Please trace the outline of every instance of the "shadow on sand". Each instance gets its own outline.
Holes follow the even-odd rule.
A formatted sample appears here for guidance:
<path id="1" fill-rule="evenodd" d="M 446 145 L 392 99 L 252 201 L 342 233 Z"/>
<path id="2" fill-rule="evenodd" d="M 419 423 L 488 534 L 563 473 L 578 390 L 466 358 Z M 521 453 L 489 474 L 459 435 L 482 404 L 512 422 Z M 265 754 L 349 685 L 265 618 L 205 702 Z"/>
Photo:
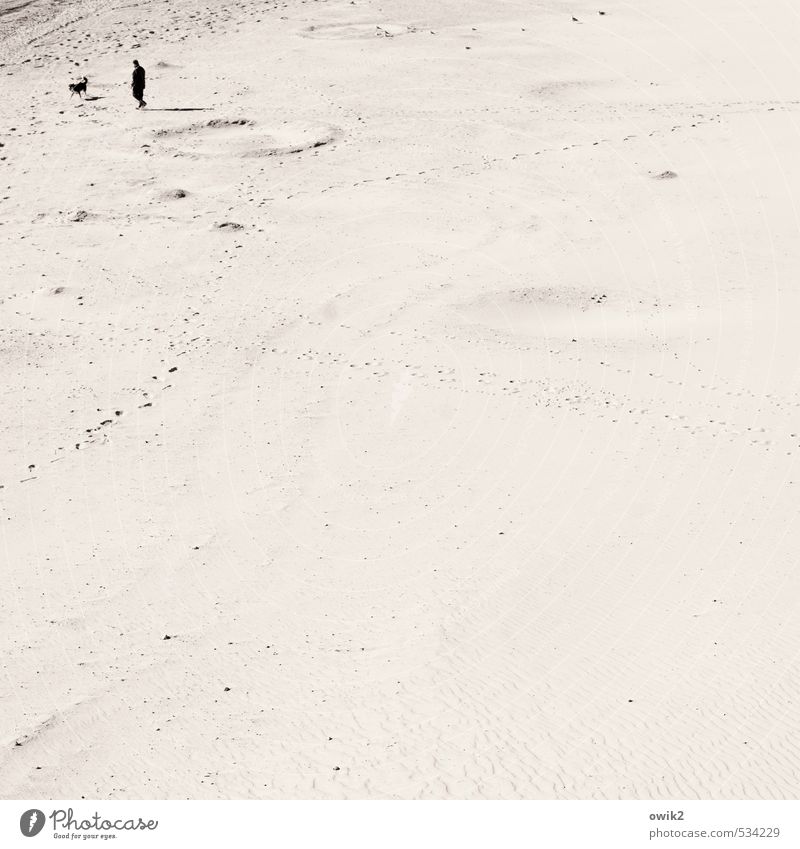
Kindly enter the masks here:
<path id="1" fill-rule="evenodd" d="M 171 111 L 176 112 L 207 111 L 212 111 L 211 107 L 183 107 L 181 108 L 147 108 L 147 112 Z"/>

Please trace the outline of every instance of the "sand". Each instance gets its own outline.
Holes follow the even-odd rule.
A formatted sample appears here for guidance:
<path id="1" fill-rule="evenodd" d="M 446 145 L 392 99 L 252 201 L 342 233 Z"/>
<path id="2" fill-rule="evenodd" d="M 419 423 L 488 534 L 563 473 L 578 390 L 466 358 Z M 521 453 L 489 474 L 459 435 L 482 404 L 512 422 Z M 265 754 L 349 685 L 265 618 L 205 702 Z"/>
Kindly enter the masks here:
<path id="1" fill-rule="evenodd" d="M 798 19 L 786 3 L 660 2 L 321 1 L 309 3 L 87 2 L 26 7 L 0 19 L 4 95 L 0 111 L 0 360 L 4 372 L 0 463 L 3 593 L 0 597 L 0 795 L 7 798 L 795 798 L 800 759 L 797 729 L 800 440 L 798 347 Z M 138 112 L 128 89 L 133 57 L 148 70 L 147 109 Z M 86 74 L 90 99 L 69 98 L 67 83 Z"/>

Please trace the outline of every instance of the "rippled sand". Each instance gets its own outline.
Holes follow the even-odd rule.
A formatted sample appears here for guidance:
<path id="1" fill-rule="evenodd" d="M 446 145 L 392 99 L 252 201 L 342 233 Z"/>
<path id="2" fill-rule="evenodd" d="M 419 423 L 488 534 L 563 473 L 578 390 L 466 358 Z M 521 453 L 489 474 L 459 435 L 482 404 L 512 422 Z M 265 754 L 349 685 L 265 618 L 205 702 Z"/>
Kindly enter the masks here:
<path id="1" fill-rule="evenodd" d="M 224 10 L 197 3 L 124 4 L 113 0 L 80 4 L 5 29 L 0 127 L 0 360 L 4 372 L 0 467 L 2 536 L 0 794 L 28 798 L 794 798 L 800 757 L 796 732 L 800 451 L 797 327 L 798 23 L 770 0 L 750 12 L 725 2 L 566 4 L 419 2 L 245 2 Z M 137 111 L 128 86 L 133 57 L 147 68 L 149 110 Z M 68 81 L 87 75 L 89 99 L 69 98 Z"/>

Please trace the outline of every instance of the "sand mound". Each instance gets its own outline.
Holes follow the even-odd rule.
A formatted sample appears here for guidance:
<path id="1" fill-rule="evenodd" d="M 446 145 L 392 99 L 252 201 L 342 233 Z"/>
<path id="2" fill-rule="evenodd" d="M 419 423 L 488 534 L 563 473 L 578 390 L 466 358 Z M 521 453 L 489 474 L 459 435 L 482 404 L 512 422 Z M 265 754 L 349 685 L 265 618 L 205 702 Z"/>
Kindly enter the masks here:
<path id="1" fill-rule="evenodd" d="M 155 131 L 156 138 L 166 143 L 173 154 L 184 155 L 258 157 L 293 154 L 330 144 L 338 137 L 340 131 L 328 124 L 311 124 L 296 122 L 286 122 L 279 127 L 262 129 L 249 119 L 213 119 L 207 122 L 178 128 L 166 128 Z"/>
<path id="2" fill-rule="evenodd" d="M 333 143 L 338 138 L 338 131 L 330 126 L 319 126 L 287 125 L 280 129 L 259 138 L 257 144 L 241 154 L 246 157 L 260 157 L 293 154 L 320 147 Z"/>
<path id="3" fill-rule="evenodd" d="M 519 289 L 485 295 L 455 306 L 456 314 L 467 324 L 484 328 L 489 333 L 530 339 L 534 338 L 644 340 L 680 336 L 699 326 L 693 312 L 659 304 L 657 299 L 650 299 L 645 310 L 631 292 L 619 293 L 594 292 L 573 287 L 549 288 Z"/>
<path id="4" fill-rule="evenodd" d="M 248 119 L 212 119 L 207 121 L 204 126 L 210 128 L 220 128 L 237 127 L 253 125 L 255 122 Z"/>
<path id="5" fill-rule="evenodd" d="M 157 129 L 154 134 L 157 138 L 161 138 L 173 136 L 190 135 L 200 133 L 210 129 L 215 130 L 244 127 L 253 125 L 253 121 L 242 118 L 240 119 L 212 119 L 206 122 L 194 123 L 181 127 Z"/>
<path id="6" fill-rule="evenodd" d="M 637 323 L 619 309 L 606 307 L 607 294 L 589 292 L 573 288 L 527 288 L 485 295 L 456 307 L 457 314 L 468 324 L 479 325 L 490 331 L 529 337 L 604 337 L 610 335 L 637 334 Z"/>
<path id="7" fill-rule="evenodd" d="M 534 86 L 529 90 L 531 95 L 536 98 L 543 99 L 562 99 L 571 95 L 585 95 L 587 89 L 595 87 L 598 85 L 597 81 L 586 79 L 568 79 L 566 80 L 553 80 Z"/>
<path id="8" fill-rule="evenodd" d="M 347 40 L 386 37 L 390 38 L 414 32 L 415 28 L 403 25 L 366 23 L 339 23 L 312 25 L 301 31 L 300 35 L 307 38 L 328 39 L 343 39 Z"/>
<path id="9" fill-rule="evenodd" d="M 182 199 L 188 197 L 188 192 L 183 189 L 178 188 L 162 192 L 159 196 L 160 199 L 165 201 L 172 200 Z"/>

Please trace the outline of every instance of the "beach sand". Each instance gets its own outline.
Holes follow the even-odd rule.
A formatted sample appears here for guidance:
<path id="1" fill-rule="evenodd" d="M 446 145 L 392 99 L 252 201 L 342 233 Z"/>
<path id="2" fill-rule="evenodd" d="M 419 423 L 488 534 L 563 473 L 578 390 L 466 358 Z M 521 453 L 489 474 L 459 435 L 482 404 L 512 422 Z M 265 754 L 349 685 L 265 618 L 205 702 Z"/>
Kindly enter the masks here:
<path id="1" fill-rule="evenodd" d="M 800 755 L 797 727 L 800 443 L 798 309 L 798 17 L 776 0 L 752 10 L 725 2 L 507 2 L 244 2 L 223 10 L 202 2 L 105 2 L 22 7 L 0 19 L 4 96 L 0 109 L 1 543 L 0 795 L 7 798 L 796 798 Z M 128 86 L 134 57 L 148 70 L 147 110 L 137 111 Z M 87 75 L 89 100 L 70 98 L 66 83 Z"/>

